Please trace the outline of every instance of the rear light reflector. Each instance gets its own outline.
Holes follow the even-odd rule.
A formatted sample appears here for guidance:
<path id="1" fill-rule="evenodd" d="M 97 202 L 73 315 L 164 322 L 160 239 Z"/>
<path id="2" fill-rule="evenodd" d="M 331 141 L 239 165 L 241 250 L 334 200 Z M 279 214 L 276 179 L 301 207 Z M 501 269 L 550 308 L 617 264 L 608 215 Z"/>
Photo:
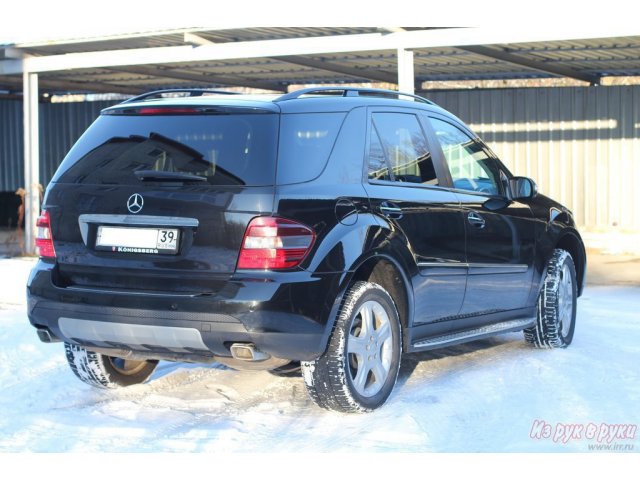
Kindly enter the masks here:
<path id="1" fill-rule="evenodd" d="M 244 236 L 237 267 L 239 269 L 283 269 L 295 267 L 301 263 L 311 249 L 315 240 L 315 233 L 309 227 L 290 220 L 274 217 L 256 217 L 249 223 Z"/>
<path id="2" fill-rule="evenodd" d="M 56 256 L 51 231 L 51 227 L 49 213 L 45 210 L 43 210 L 38 218 L 36 222 L 37 230 L 37 234 L 35 242 L 39 252 L 39 256 L 42 258 L 55 258 Z"/>

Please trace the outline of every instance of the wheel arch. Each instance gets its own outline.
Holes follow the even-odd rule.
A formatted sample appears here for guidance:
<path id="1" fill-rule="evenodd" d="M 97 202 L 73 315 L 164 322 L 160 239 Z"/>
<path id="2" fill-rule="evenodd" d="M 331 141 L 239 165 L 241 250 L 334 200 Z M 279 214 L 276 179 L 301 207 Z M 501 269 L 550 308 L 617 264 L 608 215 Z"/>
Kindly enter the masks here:
<path id="1" fill-rule="evenodd" d="M 366 281 L 378 284 L 384 288 L 392 298 L 397 308 L 403 334 L 403 348 L 405 352 L 408 339 L 408 331 L 413 322 L 414 305 L 412 284 L 408 274 L 403 266 L 401 261 L 386 253 L 372 252 L 372 254 L 362 257 L 354 267 L 353 272 L 344 283 L 344 288 L 341 294 L 341 299 L 351 285 L 358 281 Z"/>
<path id="2" fill-rule="evenodd" d="M 341 227 L 336 231 L 337 235 L 324 249 L 325 253 L 311 265 L 310 270 L 321 270 L 329 266 L 342 263 L 343 269 L 334 289 L 327 293 L 324 305 L 329 305 L 323 343 L 327 345 L 335 324 L 337 315 L 349 288 L 357 281 L 372 281 L 379 284 L 388 291 L 395 303 L 400 317 L 404 340 L 407 338 L 407 333 L 413 322 L 414 306 L 412 280 L 413 276 L 418 275 L 417 266 L 408 245 L 408 241 L 402 233 L 382 225 L 372 216 L 363 216 L 361 229 L 348 229 L 348 237 L 340 234 Z M 340 252 L 339 260 L 328 261 L 331 252 Z M 345 248 L 336 248 L 340 244 Z"/>
<path id="3" fill-rule="evenodd" d="M 584 245 L 578 233 L 571 231 L 567 231 L 561 235 L 556 243 L 555 248 L 566 250 L 571 256 L 575 265 L 578 290 L 578 297 L 582 294 L 584 288 L 586 275 L 586 264 L 587 260 Z"/>

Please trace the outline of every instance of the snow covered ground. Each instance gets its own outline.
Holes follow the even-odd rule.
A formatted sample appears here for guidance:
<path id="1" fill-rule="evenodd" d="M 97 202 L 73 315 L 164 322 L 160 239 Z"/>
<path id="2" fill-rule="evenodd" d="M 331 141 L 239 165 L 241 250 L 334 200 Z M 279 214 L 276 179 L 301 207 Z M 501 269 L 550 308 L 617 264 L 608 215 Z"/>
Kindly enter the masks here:
<path id="1" fill-rule="evenodd" d="M 161 364 L 149 383 L 117 391 L 97 391 L 78 381 L 68 369 L 61 344 L 40 344 L 25 315 L 24 286 L 33 260 L 7 259 L 0 261 L 0 452 L 149 452 L 361 452 L 588 451 L 595 448 L 640 451 L 640 367 L 640 287 L 589 287 L 579 302 L 578 323 L 573 345 L 565 350 L 539 351 L 526 346 L 519 332 L 461 346 L 404 357 L 398 384 L 387 405 L 370 415 L 346 415 L 323 411 L 310 402 L 301 378 L 278 378 L 264 372 L 238 372 L 219 365 Z"/>

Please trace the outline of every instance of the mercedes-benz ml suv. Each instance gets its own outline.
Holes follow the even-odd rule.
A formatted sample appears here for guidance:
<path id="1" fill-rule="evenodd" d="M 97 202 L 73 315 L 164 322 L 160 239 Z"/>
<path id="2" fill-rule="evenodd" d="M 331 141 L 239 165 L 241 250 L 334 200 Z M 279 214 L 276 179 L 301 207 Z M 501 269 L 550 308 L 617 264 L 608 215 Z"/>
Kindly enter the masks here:
<path id="1" fill-rule="evenodd" d="M 224 363 L 239 368 L 261 368 L 283 373 L 300 367 L 311 398 L 323 408 L 342 411 L 368 411 L 383 405 L 394 387 L 403 353 L 432 349 L 522 329 L 526 341 L 536 347 L 567 347 L 574 336 L 576 301 L 584 286 L 586 254 L 570 210 L 540 194 L 531 179 L 514 176 L 469 128 L 454 116 L 426 99 L 390 91 L 331 87 L 302 90 L 280 96 L 224 95 L 195 90 L 182 97 L 157 91 L 106 109 L 72 148 L 48 185 L 37 227 L 40 258 L 28 281 L 28 316 L 43 342 L 63 341 L 71 370 L 84 382 L 99 387 L 127 386 L 147 381 L 159 360 Z"/>

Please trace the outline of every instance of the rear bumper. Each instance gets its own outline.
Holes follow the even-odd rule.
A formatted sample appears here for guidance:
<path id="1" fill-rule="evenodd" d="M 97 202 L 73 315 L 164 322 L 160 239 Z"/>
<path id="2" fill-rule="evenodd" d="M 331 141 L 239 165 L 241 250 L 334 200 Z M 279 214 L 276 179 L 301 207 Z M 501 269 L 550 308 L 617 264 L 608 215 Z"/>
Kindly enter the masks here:
<path id="1" fill-rule="evenodd" d="M 234 343 L 252 343 L 261 351 L 275 357 L 292 360 L 312 360 L 324 352 L 331 328 L 328 319 L 335 315 L 335 299 L 338 295 L 341 273 L 314 275 L 304 271 L 279 273 L 261 272 L 249 276 L 240 274 L 230 279 L 227 285 L 215 295 L 180 295 L 56 287 L 52 281 L 55 265 L 40 261 L 32 271 L 28 284 L 28 314 L 31 325 L 47 331 L 55 338 L 87 347 L 125 349 L 161 358 L 230 356 L 229 346 Z"/>

